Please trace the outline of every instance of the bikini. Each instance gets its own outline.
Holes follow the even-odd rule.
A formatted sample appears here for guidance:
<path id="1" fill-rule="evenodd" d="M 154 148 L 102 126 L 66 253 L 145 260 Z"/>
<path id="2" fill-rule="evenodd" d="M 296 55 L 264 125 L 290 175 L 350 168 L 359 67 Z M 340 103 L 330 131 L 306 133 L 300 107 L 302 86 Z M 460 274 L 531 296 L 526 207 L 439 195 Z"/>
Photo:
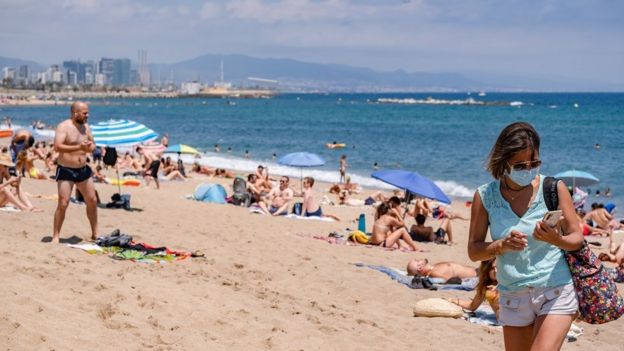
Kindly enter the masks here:
<path id="1" fill-rule="evenodd" d="M 388 226 L 376 223 L 373 225 L 383 230 L 387 233 L 391 230 L 390 229 Z M 380 246 L 382 247 L 386 247 L 386 240 L 385 238 L 382 242 L 378 243 L 373 243 L 369 241 L 369 244 L 374 245 Z"/>

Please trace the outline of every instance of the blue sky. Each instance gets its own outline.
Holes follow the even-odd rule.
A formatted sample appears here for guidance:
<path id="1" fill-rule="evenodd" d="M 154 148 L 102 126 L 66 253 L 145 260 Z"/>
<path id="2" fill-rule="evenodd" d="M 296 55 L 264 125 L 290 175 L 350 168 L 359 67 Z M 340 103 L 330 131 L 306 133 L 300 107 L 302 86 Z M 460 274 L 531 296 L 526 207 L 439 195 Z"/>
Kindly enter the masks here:
<path id="1" fill-rule="evenodd" d="M 51 63 L 70 58 L 127 57 L 136 60 L 138 48 L 147 49 L 149 62 L 171 63 L 209 53 L 240 53 L 260 57 L 291 58 L 311 62 L 352 64 L 382 70 L 404 69 L 408 71 L 441 72 L 482 72 L 538 76 L 559 76 L 624 84 L 624 1 L 543 0 L 539 1 L 452 0 L 444 1 L 404 0 L 225 0 L 203 1 L 126 0 L 0 0 L 0 55 Z"/>

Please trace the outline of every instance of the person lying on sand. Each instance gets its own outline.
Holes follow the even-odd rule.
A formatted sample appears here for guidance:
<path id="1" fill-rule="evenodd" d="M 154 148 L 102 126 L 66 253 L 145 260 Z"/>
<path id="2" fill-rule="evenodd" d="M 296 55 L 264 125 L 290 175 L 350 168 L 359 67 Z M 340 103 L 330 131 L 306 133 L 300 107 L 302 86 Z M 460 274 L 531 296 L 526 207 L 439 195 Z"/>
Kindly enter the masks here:
<path id="1" fill-rule="evenodd" d="M 215 169 L 204 166 L 202 166 L 198 163 L 194 163 L 192 168 L 192 172 L 193 172 L 209 176 L 211 176 L 215 175 Z"/>
<path id="2" fill-rule="evenodd" d="M 424 217 L 428 217 L 432 212 L 430 201 L 428 199 L 421 197 L 417 197 L 414 201 L 415 203 L 413 208 L 409 211 L 408 212 L 409 215 L 415 217 L 420 214 L 426 216 Z"/>
<path id="3" fill-rule="evenodd" d="M 390 206 L 386 203 L 382 203 L 377 207 L 376 218 L 373 227 L 372 235 L 369 240 L 369 244 L 374 245 L 378 245 L 382 247 L 391 248 L 407 249 L 415 251 L 419 249 L 412 240 L 405 228 L 405 223 L 400 219 L 396 218 L 390 214 Z"/>
<path id="4" fill-rule="evenodd" d="M 426 217 L 422 214 L 418 214 L 415 219 L 417 224 L 412 225 L 410 229 L 410 235 L 414 241 L 427 242 L 445 243 L 445 237 L 448 236 L 448 243 L 453 245 L 453 233 L 451 221 L 449 218 L 444 218 L 439 227 L 435 232 L 432 226 L 425 226 Z"/>
<path id="5" fill-rule="evenodd" d="M 472 300 L 465 300 L 455 297 L 447 300 L 458 305 L 466 310 L 474 311 L 485 301 L 487 301 L 495 313 L 498 320 L 499 308 L 499 293 L 497 289 L 496 266 L 496 259 L 492 259 L 487 261 L 482 261 L 479 270 L 479 280 L 475 290 L 477 290 Z"/>
<path id="6" fill-rule="evenodd" d="M 615 263 L 619 266 L 620 266 L 624 267 L 624 244 L 619 244 L 621 245 L 614 247 L 616 248 L 607 253 L 600 253 L 598 257 L 601 260 L 607 262 L 611 262 Z"/>
<path id="7" fill-rule="evenodd" d="M 448 281 L 449 279 L 456 278 L 461 279 L 477 277 L 477 270 L 473 267 L 463 265 L 453 262 L 441 262 L 434 264 L 429 264 L 428 259 L 411 259 L 407 265 L 407 275 L 416 275 L 434 278 L 440 278 Z"/>
<path id="8" fill-rule="evenodd" d="M 355 183 L 351 183 L 351 177 L 346 175 L 345 182 L 342 186 L 342 189 L 348 191 L 352 194 L 356 194 L 361 192 L 362 188 L 359 184 Z"/>
<path id="9" fill-rule="evenodd" d="M 289 187 L 289 176 L 282 176 L 279 181 L 279 187 L 272 189 L 266 197 L 259 202 L 260 207 L 264 213 L 275 216 L 287 214 L 290 201 L 293 199 L 294 195 L 293 191 Z"/>
<path id="10" fill-rule="evenodd" d="M 379 191 L 373 193 L 370 197 L 365 200 L 351 198 L 348 191 L 342 190 L 338 195 L 338 205 L 351 206 L 357 207 L 358 206 L 364 206 L 368 204 L 373 204 L 377 203 L 386 202 L 387 198 Z"/>
<path id="11" fill-rule="evenodd" d="M 325 213 L 324 214 L 322 210 L 319 201 L 315 198 L 315 194 L 313 188 L 314 182 L 314 178 L 310 177 L 305 177 L 303 180 L 303 185 L 304 191 L 303 196 L 304 198 L 302 208 L 301 215 L 305 217 L 326 217 L 331 218 L 337 221 L 341 221 L 337 216 Z"/>
<path id="12" fill-rule="evenodd" d="M 227 178 L 230 179 L 235 177 L 236 175 L 234 172 L 226 170 L 221 168 L 217 168 L 214 175 L 217 177 Z"/>

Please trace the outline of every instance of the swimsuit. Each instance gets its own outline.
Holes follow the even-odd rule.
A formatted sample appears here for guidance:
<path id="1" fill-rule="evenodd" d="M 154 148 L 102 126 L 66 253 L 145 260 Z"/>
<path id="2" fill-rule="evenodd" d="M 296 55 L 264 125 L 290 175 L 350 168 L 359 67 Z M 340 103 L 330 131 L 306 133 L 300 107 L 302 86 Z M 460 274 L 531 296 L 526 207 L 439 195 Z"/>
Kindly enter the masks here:
<path id="1" fill-rule="evenodd" d="M 158 171 L 160 167 L 160 162 L 159 160 L 155 160 L 151 162 L 149 168 L 150 174 L 153 178 L 158 179 Z"/>
<path id="2" fill-rule="evenodd" d="M 318 210 L 314 212 L 308 212 L 306 211 L 305 217 L 313 217 L 311 216 L 317 217 L 321 217 L 322 215 L 322 210 L 320 206 L 319 206 Z"/>
<path id="3" fill-rule="evenodd" d="M 74 168 L 66 167 L 59 164 L 56 171 L 55 180 L 58 181 L 70 181 L 75 183 L 79 183 L 84 181 L 90 178 L 92 174 L 92 171 L 90 167 L 86 165 L 80 168 Z"/>

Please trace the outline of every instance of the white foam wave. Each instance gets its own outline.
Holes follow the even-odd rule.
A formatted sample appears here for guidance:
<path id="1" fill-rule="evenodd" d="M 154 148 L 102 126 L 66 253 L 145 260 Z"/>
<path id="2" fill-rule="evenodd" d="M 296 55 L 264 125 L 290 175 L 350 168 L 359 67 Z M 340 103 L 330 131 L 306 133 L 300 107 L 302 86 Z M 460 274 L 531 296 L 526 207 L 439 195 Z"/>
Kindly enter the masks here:
<path id="1" fill-rule="evenodd" d="M 269 160 L 261 161 L 230 156 L 226 154 L 206 153 L 199 160 L 189 155 L 183 155 L 182 158 L 186 163 L 192 163 L 197 162 L 202 165 L 214 168 L 223 168 L 243 172 L 250 173 L 255 171 L 258 165 L 263 165 L 269 169 L 270 174 L 286 175 L 293 178 L 297 179 L 302 176 L 311 176 L 317 181 L 329 183 L 338 183 L 340 177 L 338 171 L 333 171 L 310 168 L 296 168 L 279 165 L 275 161 Z M 454 198 L 471 198 L 475 191 L 454 181 L 445 181 L 437 180 L 433 182 L 447 195 Z M 368 188 L 388 190 L 395 189 L 393 186 L 367 176 L 352 173 L 350 176 L 352 182 Z"/>
<path id="2" fill-rule="evenodd" d="M 473 195 L 475 190 L 472 190 L 467 187 L 460 184 L 454 181 L 439 181 L 433 181 L 447 196 L 455 198 L 471 198 Z"/>

